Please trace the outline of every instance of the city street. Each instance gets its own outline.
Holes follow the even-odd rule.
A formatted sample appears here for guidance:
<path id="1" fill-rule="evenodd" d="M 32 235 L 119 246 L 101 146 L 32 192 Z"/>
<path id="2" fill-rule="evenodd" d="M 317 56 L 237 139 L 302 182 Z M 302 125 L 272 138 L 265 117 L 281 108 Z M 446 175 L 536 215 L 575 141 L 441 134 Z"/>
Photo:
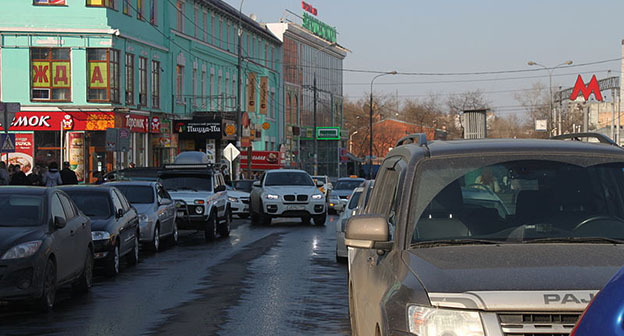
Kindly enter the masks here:
<path id="1" fill-rule="evenodd" d="M 72 298 L 70 289 L 59 291 L 55 310 L 47 314 L 34 312 L 26 306 L 15 304 L 0 306 L 0 335 L 172 335 L 270 335 L 350 335 L 349 327 L 346 277 L 347 266 L 335 262 L 335 221 L 339 218 L 331 215 L 324 227 L 304 226 L 297 220 L 275 220 L 271 227 L 252 227 L 248 220 L 235 219 L 230 237 L 206 244 L 202 233 L 181 231 L 180 244 L 155 254 L 150 252 L 142 253 L 141 262 L 135 267 L 123 267 L 120 276 L 109 278 L 96 273 L 92 290 L 85 296 Z"/>

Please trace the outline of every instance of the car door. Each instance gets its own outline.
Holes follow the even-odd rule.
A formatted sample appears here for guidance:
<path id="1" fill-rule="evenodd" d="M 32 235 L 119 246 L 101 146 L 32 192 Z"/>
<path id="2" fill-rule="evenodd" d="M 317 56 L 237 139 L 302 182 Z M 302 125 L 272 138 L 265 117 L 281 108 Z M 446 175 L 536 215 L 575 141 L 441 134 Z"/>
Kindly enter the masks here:
<path id="1" fill-rule="evenodd" d="M 62 228 L 57 228 L 54 224 L 55 217 L 58 217 L 64 220 L 67 220 L 61 201 L 57 192 L 51 194 L 49 202 L 51 219 L 56 250 L 54 252 L 56 253 L 57 271 L 58 281 L 63 282 L 71 276 L 74 266 L 71 261 L 74 257 L 74 247 L 72 243 L 72 238 L 71 227 L 68 225 Z"/>
<path id="2" fill-rule="evenodd" d="M 71 200 L 65 194 L 58 193 L 58 196 L 61 201 L 62 206 L 65 213 L 67 222 L 66 227 L 70 229 L 70 242 L 73 252 L 72 259 L 67 262 L 71 264 L 70 275 L 77 275 L 81 273 L 86 260 L 86 253 L 91 235 L 90 229 L 88 226 L 88 221 L 79 214 Z"/>
<path id="3" fill-rule="evenodd" d="M 163 204 L 163 200 L 171 200 L 169 196 L 165 191 L 161 184 L 157 184 L 155 187 L 156 197 L 158 204 L 158 212 L 157 212 L 161 226 L 162 233 L 169 234 L 173 232 L 173 228 L 174 220 L 175 209 L 172 201 L 168 204 Z"/>
<path id="4" fill-rule="evenodd" d="M 125 196 L 117 189 L 115 190 L 124 210 L 124 221 L 125 225 L 124 228 L 128 237 L 126 238 L 128 250 L 134 249 L 135 239 L 134 239 L 137 234 L 139 225 L 138 214 L 135 208 L 131 206 L 131 205 Z"/>
<path id="5" fill-rule="evenodd" d="M 218 215 L 221 219 L 225 216 L 225 212 L 227 200 L 227 191 L 225 190 L 214 194 L 216 195 L 215 196 L 215 200 L 217 207 Z M 215 188 L 219 186 L 221 186 L 225 187 L 225 183 L 222 175 L 220 174 L 216 174 L 214 175 L 215 185 L 214 183 Z"/>
<path id="6" fill-rule="evenodd" d="M 356 249 L 353 263 L 351 267 L 352 288 L 354 292 L 356 319 L 358 326 L 358 334 L 369 334 L 375 330 L 375 323 L 383 323 L 381 304 L 384 294 L 391 288 L 394 282 L 394 263 L 400 262 L 400 253 L 396 247 L 380 255 L 373 249 Z M 403 196 L 400 192 L 401 187 L 404 183 L 400 183 L 401 174 L 406 166 L 405 162 L 399 157 L 390 157 L 385 160 L 382 166 L 366 212 L 370 214 L 383 215 L 388 222 L 389 241 L 394 240 L 397 221 L 397 215 Z"/>
<path id="7" fill-rule="evenodd" d="M 114 189 L 111 189 L 110 194 L 111 199 L 115 213 L 115 226 L 112 231 L 118 233 L 118 239 L 120 251 L 120 254 L 125 254 L 129 246 L 128 241 L 129 235 L 127 219 L 126 212 L 123 207 L 120 199 L 117 193 Z M 119 217 L 118 213 L 121 211 L 123 215 Z"/>

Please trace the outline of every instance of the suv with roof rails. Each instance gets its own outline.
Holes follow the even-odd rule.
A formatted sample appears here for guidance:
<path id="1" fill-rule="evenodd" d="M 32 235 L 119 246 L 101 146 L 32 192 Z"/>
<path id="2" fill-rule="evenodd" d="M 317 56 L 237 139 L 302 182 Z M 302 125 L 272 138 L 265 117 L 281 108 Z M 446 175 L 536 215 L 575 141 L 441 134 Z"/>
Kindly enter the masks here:
<path id="1" fill-rule="evenodd" d="M 423 135 L 412 135 L 401 140 L 383 161 L 364 214 L 351 217 L 347 223 L 345 243 L 354 250 L 348 283 L 350 319 L 354 335 L 480 335 L 495 336 L 518 335 L 568 335 L 585 307 L 624 263 L 624 150 L 608 143 L 587 143 L 575 141 L 524 139 L 490 139 L 428 142 Z"/>
<path id="2" fill-rule="evenodd" d="M 229 236 L 232 218 L 232 212 L 226 189 L 224 177 L 218 171 L 214 170 L 205 153 L 199 152 L 184 152 L 179 154 L 173 164 L 166 164 L 159 174 L 159 181 L 174 200 L 176 207 L 176 221 L 178 229 L 203 230 L 206 241 L 214 240 L 217 235 L 224 237 Z"/>

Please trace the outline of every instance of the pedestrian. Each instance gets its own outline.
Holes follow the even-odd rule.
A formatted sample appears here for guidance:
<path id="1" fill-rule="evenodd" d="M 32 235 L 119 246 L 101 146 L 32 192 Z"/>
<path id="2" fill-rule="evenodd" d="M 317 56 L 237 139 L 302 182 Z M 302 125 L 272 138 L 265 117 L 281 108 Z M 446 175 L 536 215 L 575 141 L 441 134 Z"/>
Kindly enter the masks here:
<path id="1" fill-rule="evenodd" d="M 13 175 L 15 170 L 15 166 L 12 164 L 11 163 L 8 167 L 8 171 L 9 177 L 13 177 L 11 176 Z"/>
<path id="2" fill-rule="evenodd" d="M 43 184 L 47 187 L 52 187 L 63 184 L 60 174 L 58 170 L 58 164 L 55 162 L 51 162 L 48 167 L 48 171 L 46 173 L 43 178 Z"/>
<path id="3" fill-rule="evenodd" d="M 73 185 L 78 184 L 78 182 L 77 177 L 75 173 L 70 167 L 70 163 L 66 161 L 66 162 L 63 163 L 63 168 L 60 173 L 60 175 L 64 185 Z"/>
<path id="4" fill-rule="evenodd" d="M 32 171 L 30 175 L 28 175 L 31 185 L 36 186 L 40 186 L 44 183 L 42 183 L 42 178 L 41 169 L 39 166 L 35 166 Z"/>
<path id="5" fill-rule="evenodd" d="M 0 185 L 8 185 L 10 181 L 10 177 L 6 168 L 6 163 L 2 161 L 1 163 L 0 161 Z"/>
<path id="6" fill-rule="evenodd" d="M 19 185 L 24 186 L 31 185 L 29 180 L 25 173 L 21 171 L 21 166 L 17 165 L 15 165 L 14 169 L 14 173 L 12 177 L 11 178 L 10 184 L 13 185 Z"/>

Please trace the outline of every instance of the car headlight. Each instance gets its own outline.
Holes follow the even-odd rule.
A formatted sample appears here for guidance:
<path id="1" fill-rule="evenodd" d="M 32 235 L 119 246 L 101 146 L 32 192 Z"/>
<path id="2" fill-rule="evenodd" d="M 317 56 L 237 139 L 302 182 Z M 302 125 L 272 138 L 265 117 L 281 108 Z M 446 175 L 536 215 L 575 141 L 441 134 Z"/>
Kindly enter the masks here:
<path id="1" fill-rule="evenodd" d="M 31 242 L 26 242 L 15 246 L 10 249 L 3 255 L 1 259 L 5 260 L 12 259 L 24 258 L 29 257 L 33 255 L 37 252 L 41 245 L 43 241 L 29 241 Z"/>
<path id="2" fill-rule="evenodd" d="M 145 214 L 141 214 L 138 216 L 139 220 L 144 222 L 149 220 L 149 217 Z"/>
<path id="3" fill-rule="evenodd" d="M 266 197 L 266 199 L 272 200 L 276 200 L 279 199 L 279 196 L 274 194 L 268 194 L 264 197 Z"/>
<path id="4" fill-rule="evenodd" d="M 94 231 L 92 232 L 91 233 L 93 242 L 94 241 L 102 240 L 106 240 L 110 239 L 110 233 L 105 231 Z"/>
<path id="5" fill-rule="evenodd" d="M 323 195 L 321 194 L 315 194 L 310 197 L 314 200 L 318 200 L 322 199 Z"/>
<path id="6" fill-rule="evenodd" d="M 196 214 L 202 214 L 204 211 L 204 207 L 202 206 L 196 206 L 195 209 Z"/>
<path id="7" fill-rule="evenodd" d="M 419 306 L 410 306 L 408 310 L 409 324 L 410 332 L 421 336 L 448 335 L 483 336 L 485 335 L 481 318 L 479 313 L 475 311 L 468 311 L 445 309 L 432 308 Z"/>
<path id="8" fill-rule="evenodd" d="M 228 197 L 228 200 L 231 202 L 238 202 L 238 198 L 234 197 Z"/>

